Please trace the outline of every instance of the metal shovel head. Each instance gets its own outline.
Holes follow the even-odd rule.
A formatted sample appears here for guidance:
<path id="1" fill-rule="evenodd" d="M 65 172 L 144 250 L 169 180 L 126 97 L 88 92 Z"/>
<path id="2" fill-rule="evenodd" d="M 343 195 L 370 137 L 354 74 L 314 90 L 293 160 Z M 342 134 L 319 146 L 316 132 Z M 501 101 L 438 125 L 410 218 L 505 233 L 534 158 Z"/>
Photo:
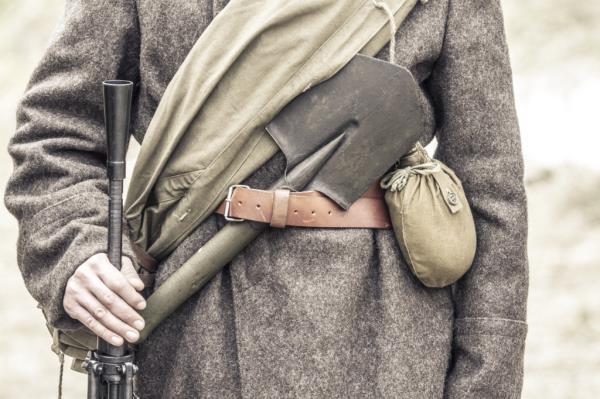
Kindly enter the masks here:
<path id="1" fill-rule="evenodd" d="M 321 161 L 320 170 L 302 187 L 291 187 L 297 190 L 304 189 L 316 190 L 328 196 L 345 210 L 356 200 L 402 156 L 414 146 L 424 128 L 424 114 L 418 98 L 418 84 L 406 68 L 364 55 L 357 55 L 334 76 L 298 96 L 283 109 L 265 128 L 285 155 L 287 160 L 286 173 L 334 140 L 339 143 L 325 162 Z"/>

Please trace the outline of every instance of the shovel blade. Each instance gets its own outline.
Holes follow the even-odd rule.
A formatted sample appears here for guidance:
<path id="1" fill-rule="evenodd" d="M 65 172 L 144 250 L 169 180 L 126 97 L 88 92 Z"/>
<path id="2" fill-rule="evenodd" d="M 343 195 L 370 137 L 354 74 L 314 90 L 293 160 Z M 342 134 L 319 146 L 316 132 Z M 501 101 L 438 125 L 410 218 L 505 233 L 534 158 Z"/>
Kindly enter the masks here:
<path id="1" fill-rule="evenodd" d="M 328 196 L 345 210 L 355 201 L 403 155 L 413 147 L 423 131 L 425 123 L 424 113 L 418 97 L 418 84 L 407 69 L 387 62 L 363 55 L 357 55 L 341 70 L 331 78 L 298 96 L 283 109 L 265 128 L 285 155 L 287 162 L 286 171 L 292 169 L 320 148 L 341 135 L 344 139 L 311 180 L 302 189 L 316 190 Z"/>

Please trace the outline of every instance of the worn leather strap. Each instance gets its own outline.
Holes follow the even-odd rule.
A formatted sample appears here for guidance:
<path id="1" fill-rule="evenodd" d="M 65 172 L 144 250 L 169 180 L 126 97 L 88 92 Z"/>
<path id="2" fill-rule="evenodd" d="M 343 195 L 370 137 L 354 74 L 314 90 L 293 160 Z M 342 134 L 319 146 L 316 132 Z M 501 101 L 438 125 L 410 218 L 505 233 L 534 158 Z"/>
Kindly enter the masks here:
<path id="1" fill-rule="evenodd" d="M 231 200 L 230 217 L 267 223 L 273 227 L 282 228 L 286 226 L 305 227 L 348 228 L 364 228 L 387 229 L 392 227 L 384 197 L 384 192 L 377 182 L 345 212 L 333 201 L 326 196 L 316 191 L 291 192 L 286 189 L 279 189 L 272 191 L 240 187 L 235 188 Z M 138 264 L 142 267 L 141 274 L 146 286 L 151 285 L 157 266 L 158 262 L 133 243 L 132 245 Z M 215 211 L 220 214 L 224 214 L 225 202 Z"/>
<path id="2" fill-rule="evenodd" d="M 272 216 L 270 222 L 271 227 L 282 228 L 286 226 L 289 206 L 289 202 L 290 190 L 284 189 L 276 189 L 273 193 L 273 205 Z"/>
<path id="3" fill-rule="evenodd" d="M 136 258 L 137 265 L 139 265 L 138 276 L 144 284 L 145 289 L 151 289 L 154 285 L 155 278 L 156 272 L 158 266 L 158 262 L 138 246 L 132 242 L 133 251 Z M 145 295 L 144 291 L 142 295 Z"/>
<path id="4" fill-rule="evenodd" d="M 229 217 L 268 223 L 274 227 L 282 228 L 286 226 L 305 227 L 350 228 L 364 228 L 387 229 L 391 228 L 391 222 L 382 191 L 377 184 L 373 186 L 346 211 L 342 209 L 333 201 L 324 195 L 316 191 L 289 192 L 289 190 L 279 189 L 274 191 L 254 189 L 246 187 L 236 187 L 233 191 L 229 213 Z M 225 202 L 217 209 L 217 213 L 224 214 Z"/>
<path id="5" fill-rule="evenodd" d="M 131 243 L 132 248 L 138 264 L 142 267 L 141 274 L 148 275 L 152 275 L 155 273 L 158 266 L 158 261 L 156 260 L 148 254 L 137 245 L 135 243 Z"/>

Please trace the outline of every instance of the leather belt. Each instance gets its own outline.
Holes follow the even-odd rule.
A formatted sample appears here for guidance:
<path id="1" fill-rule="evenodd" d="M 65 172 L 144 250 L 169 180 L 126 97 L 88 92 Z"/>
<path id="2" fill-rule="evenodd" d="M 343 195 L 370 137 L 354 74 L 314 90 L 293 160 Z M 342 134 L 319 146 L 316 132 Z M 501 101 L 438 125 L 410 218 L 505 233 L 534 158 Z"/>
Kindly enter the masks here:
<path id="1" fill-rule="evenodd" d="M 282 228 L 286 226 L 328 228 L 363 228 L 388 229 L 392 227 L 383 191 L 377 182 L 345 212 L 333 201 L 326 196 L 316 191 L 293 192 L 282 189 L 272 191 L 253 189 L 247 186 L 239 185 L 231 186 L 226 199 L 219 207 L 216 212 L 226 216 L 227 220 L 234 221 L 249 220 L 266 223 L 274 227 Z M 136 245 L 132 243 L 137 262 L 143 268 L 141 277 L 146 286 L 152 285 L 158 262 Z"/>
<path id="2" fill-rule="evenodd" d="M 250 220 L 259 222 L 268 223 L 273 227 L 282 228 L 286 226 L 305 227 L 340 228 L 363 228 L 386 229 L 391 228 L 391 223 L 384 197 L 384 193 L 378 183 L 373 186 L 346 211 L 341 208 L 333 201 L 326 196 L 316 191 L 304 191 L 296 192 L 285 189 L 279 189 L 272 191 L 255 189 L 242 185 L 235 185 L 230 187 L 227 198 L 219 207 L 216 212 L 225 216 L 227 220 L 234 221 Z"/>

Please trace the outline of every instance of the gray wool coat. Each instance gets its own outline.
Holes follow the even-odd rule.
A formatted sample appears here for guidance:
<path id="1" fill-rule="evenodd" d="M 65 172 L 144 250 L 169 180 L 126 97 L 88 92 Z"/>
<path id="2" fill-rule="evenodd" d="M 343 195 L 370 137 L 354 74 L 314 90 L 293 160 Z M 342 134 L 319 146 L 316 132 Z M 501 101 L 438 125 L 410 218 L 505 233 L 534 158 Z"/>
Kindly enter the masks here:
<path id="1" fill-rule="evenodd" d="M 361 229 L 316 229 L 288 228 L 266 232 L 165 322 L 138 349 L 140 397 L 146 398 L 518 398 L 522 387 L 527 292 L 526 213 L 522 158 L 502 16 L 499 0 L 433 0 L 417 6 L 397 34 L 397 63 L 408 67 L 420 83 L 429 118 L 422 140 L 438 139 L 437 157 L 454 169 L 463 182 L 476 219 L 478 248 L 473 268 L 452 288 L 428 289 L 413 278 L 403 260 L 392 231 Z M 6 192 L 5 203 L 19 221 L 18 262 L 28 288 L 53 325 L 68 328 L 77 324 L 66 315 L 61 303 L 66 281 L 80 263 L 95 253 L 105 250 L 107 207 L 104 139 L 100 82 L 111 77 L 136 81 L 133 122 L 135 138 L 140 142 L 164 90 L 198 36 L 225 4 L 220 0 L 68 0 L 65 14 L 18 107 L 18 128 L 8 147 L 16 165 Z M 224 224 L 221 216 L 213 215 L 158 267 L 158 285 Z M 281 175 L 285 160 L 278 154 L 245 182 L 260 189 Z M 124 252 L 132 254 L 127 238 Z M 387 58 L 387 48 L 378 57 Z"/>

